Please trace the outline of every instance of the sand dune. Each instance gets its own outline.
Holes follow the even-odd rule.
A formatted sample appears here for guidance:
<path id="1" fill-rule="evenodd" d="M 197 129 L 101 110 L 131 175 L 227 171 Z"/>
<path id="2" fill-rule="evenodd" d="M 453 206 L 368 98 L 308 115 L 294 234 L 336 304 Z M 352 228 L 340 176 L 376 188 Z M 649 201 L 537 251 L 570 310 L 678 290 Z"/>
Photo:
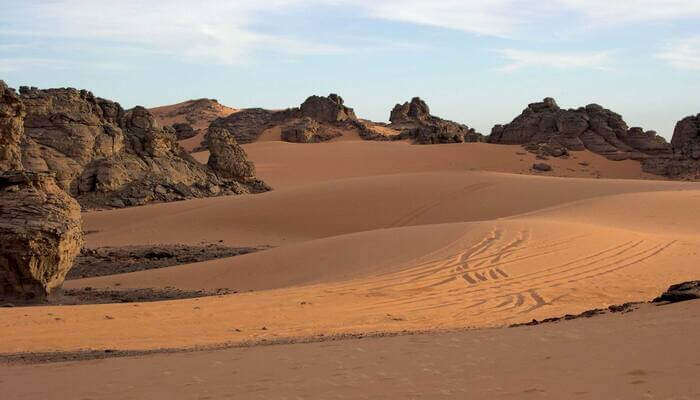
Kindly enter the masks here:
<path id="1" fill-rule="evenodd" d="M 255 161 L 259 176 L 277 189 L 328 180 L 379 175 L 443 171 L 488 171 L 523 174 L 532 174 L 531 167 L 534 162 L 541 162 L 532 154 L 524 151 L 520 146 L 479 143 L 428 145 L 413 145 L 406 142 L 371 142 L 351 139 L 349 135 L 345 140 L 314 144 L 287 143 L 274 140 L 274 134 L 271 129 L 265 141 L 243 145 L 250 159 Z M 576 152 L 568 159 L 551 158 L 547 161 L 555 170 L 540 175 L 589 178 L 656 179 L 660 177 L 641 172 L 640 162 L 630 160 L 622 161 L 612 161 L 588 151 Z M 208 152 L 193 154 L 200 162 L 207 162 Z"/>
<path id="2" fill-rule="evenodd" d="M 176 288 L 192 290 L 226 288 L 239 291 L 232 295 L 150 303 L 2 309 L 0 352 L 75 350 L 88 348 L 145 349 L 192 347 L 228 343 L 258 343 L 271 340 L 373 332 L 430 331 L 504 325 L 654 297 L 668 285 L 698 277 L 699 216 L 692 207 L 700 196 L 699 183 L 622 179 L 587 179 L 506 173 L 532 162 L 532 156 L 512 157 L 520 148 L 490 145 L 413 146 L 403 143 L 374 143 L 347 141 L 305 145 L 269 141 L 246 145 L 262 176 L 277 188 L 266 194 L 202 199 L 85 214 L 88 246 L 219 241 L 236 246 L 269 244 L 278 247 L 248 255 L 174 267 L 66 282 L 68 288 Z M 558 170 L 584 175 L 583 168 L 605 175 L 628 178 L 640 176 L 635 162 L 612 162 L 583 151 L 571 159 L 552 161 Z"/>
<path id="3" fill-rule="evenodd" d="M 583 199 L 621 193 L 699 188 L 697 184 L 632 180 L 583 180 L 478 172 L 436 172 L 413 174 L 400 174 L 328 181 L 277 190 L 260 195 L 212 198 L 110 211 L 90 212 L 85 215 L 85 229 L 93 234 L 87 236 L 88 246 L 117 245 L 149 243 L 195 243 L 220 240 L 233 245 L 278 245 L 374 229 L 427 224 L 478 221 L 506 217 Z"/>

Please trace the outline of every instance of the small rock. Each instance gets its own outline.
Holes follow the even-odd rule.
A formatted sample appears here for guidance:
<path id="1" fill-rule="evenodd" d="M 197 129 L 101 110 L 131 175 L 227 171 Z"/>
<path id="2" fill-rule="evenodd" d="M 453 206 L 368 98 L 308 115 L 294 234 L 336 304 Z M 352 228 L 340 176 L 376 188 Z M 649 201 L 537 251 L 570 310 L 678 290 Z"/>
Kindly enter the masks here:
<path id="1" fill-rule="evenodd" d="M 552 166 L 546 163 L 534 163 L 532 167 L 533 170 L 538 171 L 545 172 L 552 171 Z"/>

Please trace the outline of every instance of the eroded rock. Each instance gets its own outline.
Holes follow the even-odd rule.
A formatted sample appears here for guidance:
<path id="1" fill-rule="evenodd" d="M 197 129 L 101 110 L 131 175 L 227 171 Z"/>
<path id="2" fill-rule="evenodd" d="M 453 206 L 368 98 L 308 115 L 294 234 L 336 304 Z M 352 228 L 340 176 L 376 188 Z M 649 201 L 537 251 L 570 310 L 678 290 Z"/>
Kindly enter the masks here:
<path id="1" fill-rule="evenodd" d="M 304 117 L 300 121 L 291 124 L 283 128 L 281 134 L 281 138 L 283 141 L 299 143 L 317 143 L 330 140 L 337 137 L 342 136 L 342 134 L 333 131 L 327 127 L 322 125 L 314 119 L 308 117 Z"/>
<path id="2" fill-rule="evenodd" d="M 415 143 L 422 144 L 455 143 L 476 142 L 484 141 L 484 136 L 465 125 L 444 119 L 431 115 L 428 105 L 417 96 L 409 102 L 402 104 L 397 104 L 391 112 L 389 128 L 400 131 L 402 134 L 392 139 L 412 139 Z"/>
<path id="3" fill-rule="evenodd" d="M 671 154 L 647 159 L 643 161 L 642 167 L 645 172 L 661 175 L 676 179 L 700 179 L 700 113 L 696 116 L 690 116 L 683 119 L 676 124 L 671 142 L 673 149 L 673 153 Z"/>
<path id="4" fill-rule="evenodd" d="M 149 111 L 140 106 L 126 111 L 117 103 L 96 97 L 87 91 L 68 88 L 41 90 L 23 87 L 20 91 L 21 99 L 28 111 L 24 125 L 25 137 L 22 143 L 22 158 L 25 169 L 37 172 L 55 171 L 58 185 L 78 200 L 84 208 L 122 207 L 140 205 L 156 201 L 172 201 L 190 198 L 231 194 L 254 193 L 270 189 L 261 182 L 248 176 L 238 180 L 199 163 L 181 148 L 172 129 L 162 128 Z"/>
<path id="5" fill-rule="evenodd" d="M 15 91 L 7 86 L 4 81 L 0 80 L 0 172 L 11 170 L 18 170 L 22 169 L 20 144 L 24 129 L 23 122 L 26 113 L 25 108 Z"/>
<path id="6" fill-rule="evenodd" d="M 509 144 L 526 144 L 560 146 L 572 151 L 588 150 L 615 160 L 631 159 L 642 159 L 671 153 L 671 146 L 653 131 L 645 131 L 640 128 L 629 128 L 621 116 L 594 103 L 577 109 L 564 110 L 560 108 L 552 98 L 545 98 L 542 102 L 531 104 L 509 124 L 497 125 L 493 128 L 488 140 L 490 143 Z"/>
<path id="7" fill-rule="evenodd" d="M 42 299 L 62 284 L 83 244 L 83 235 L 81 225 L 80 207 L 77 202 L 57 186 L 52 174 L 21 171 L 0 172 L 0 198 L 2 202 L 0 209 L 0 298 Z"/>

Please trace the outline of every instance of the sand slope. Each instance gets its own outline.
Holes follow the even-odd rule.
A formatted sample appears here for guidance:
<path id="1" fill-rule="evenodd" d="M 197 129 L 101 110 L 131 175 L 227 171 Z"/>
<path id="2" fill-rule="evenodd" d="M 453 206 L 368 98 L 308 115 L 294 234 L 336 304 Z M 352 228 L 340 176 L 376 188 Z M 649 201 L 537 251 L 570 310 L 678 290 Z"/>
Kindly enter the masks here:
<path id="1" fill-rule="evenodd" d="M 279 399 L 289 398 L 378 399 L 420 398 L 425 399 L 519 399 L 542 398 L 596 400 L 653 398 L 674 399 L 695 399 L 700 397 L 697 380 L 700 370 L 696 337 L 687 333 L 700 330 L 700 304 L 696 301 L 660 307 L 651 306 L 623 315 L 617 314 L 524 328 L 471 331 L 437 335 L 423 335 L 270 346 L 177 354 L 170 354 L 39 365 L 28 365 L 0 368 L 0 378 L 13 384 L 4 387 L 3 396 L 8 400 L 34 398 L 53 400 L 71 398 L 132 399 L 213 398 L 254 399 L 258 398 Z"/>

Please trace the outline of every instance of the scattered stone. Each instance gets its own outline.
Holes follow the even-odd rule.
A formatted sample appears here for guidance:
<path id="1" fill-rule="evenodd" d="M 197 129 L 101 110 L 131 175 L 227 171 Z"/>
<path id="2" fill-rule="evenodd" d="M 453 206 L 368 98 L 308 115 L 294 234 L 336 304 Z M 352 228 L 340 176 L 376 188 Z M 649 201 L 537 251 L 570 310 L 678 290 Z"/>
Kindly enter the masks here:
<path id="1" fill-rule="evenodd" d="M 552 171 L 552 166 L 546 163 L 534 163 L 532 167 L 533 170 L 538 171 L 545 172 Z"/>
<path id="2" fill-rule="evenodd" d="M 232 247 L 211 243 L 197 246 L 177 244 L 147 245 L 116 247 L 83 248 L 75 259 L 74 264 L 65 279 L 74 279 L 119 274 L 167 267 L 241 255 L 271 248 L 269 246 L 249 247 Z M 84 287 L 83 291 L 92 291 L 93 287 Z"/>

